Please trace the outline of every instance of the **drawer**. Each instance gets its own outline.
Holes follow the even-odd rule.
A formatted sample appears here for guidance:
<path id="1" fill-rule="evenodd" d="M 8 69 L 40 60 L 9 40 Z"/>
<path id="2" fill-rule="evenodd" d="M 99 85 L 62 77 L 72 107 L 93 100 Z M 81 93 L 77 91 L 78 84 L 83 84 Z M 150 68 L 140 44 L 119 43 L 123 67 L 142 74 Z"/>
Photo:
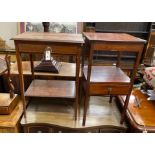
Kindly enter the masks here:
<path id="1" fill-rule="evenodd" d="M 27 130 L 28 133 L 50 133 L 54 130 L 52 128 L 44 126 L 30 126 L 32 127 L 28 127 Z"/>
<path id="2" fill-rule="evenodd" d="M 116 84 L 91 84 L 90 87 L 90 95 L 127 95 L 129 91 L 130 85 L 126 85 L 122 84 L 123 85 L 119 84 L 118 85 Z"/>
<path id="3" fill-rule="evenodd" d="M 19 51 L 22 52 L 31 53 L 36 52 L 43 53 L 45 49 L 46 47 L 47 49 L 47 46 L 51 47 L 52 51 L 52 53 L 63 54 L 71 54 L 75 55 L 81 52 L 81 45 L 69 44 L 66 45 L 65 42 L 63 45 L 62 43 L 60 44 L 55 43 L 51 44 L 53 43 L 46 44 L 42 43 L 44 44 L 38 43 L 40 44 L 35 43 L 37 44 L 33 43 L 34 44 L 28 43 L 20 43 L 19 46 Z"/>

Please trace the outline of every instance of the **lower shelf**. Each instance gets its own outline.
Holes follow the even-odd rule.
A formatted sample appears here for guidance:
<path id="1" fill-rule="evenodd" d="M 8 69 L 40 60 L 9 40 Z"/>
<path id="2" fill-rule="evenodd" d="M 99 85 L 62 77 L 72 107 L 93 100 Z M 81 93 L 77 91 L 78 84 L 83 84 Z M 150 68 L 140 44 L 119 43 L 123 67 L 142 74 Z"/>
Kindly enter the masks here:
<path id="1" fill-rule="evenodd" d="M 33 80 L 29 87 L 25 93 L 25 96 L 32 97 L 46 97 L 63 98 L 75 98 L 75 81 L 52 80 Z"/>
<path id="2" fill-rule="evenodd" d="M 109 103 L 109 97 L 96 97 L 92 96 L 90 99 L 90 104 L 87 116 L 87 121 L 85 126 L 82 126 L 83 112 L 83 106 L 78 113 L 77 121 L 74 120 L 73 115 L 74 111 L 72 106 L 73 102 L 74 101 L 58 99 L 38 98 L 32 98 L 32 99 L 27 108 L 27 113 L 26 111 L 27 116 L 25 120 L 24 116 L 21 121 L 21 124 L 26 132 L 125 132 L 127 129 L 125 122 L 122 126 L 120 123 L 120 113 L 114 101 L 112 102 L 114 103 Z"/>

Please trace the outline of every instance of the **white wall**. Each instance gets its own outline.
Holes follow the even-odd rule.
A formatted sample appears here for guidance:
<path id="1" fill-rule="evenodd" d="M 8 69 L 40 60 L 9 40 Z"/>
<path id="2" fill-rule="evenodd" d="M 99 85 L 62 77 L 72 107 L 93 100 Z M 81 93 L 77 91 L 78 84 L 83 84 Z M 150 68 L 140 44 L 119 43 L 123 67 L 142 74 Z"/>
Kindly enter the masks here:
<path id="1" fill-rule="evenodd" d="M 16 22 L 0 22 L 0 37 L 4 40 L 5 40 L 8 46 L 10 46 L 14 48 L 14 42 L 11 40 L 10 39 L 16 35 L 17 35 L 18 29 L 18 23 Z"/>

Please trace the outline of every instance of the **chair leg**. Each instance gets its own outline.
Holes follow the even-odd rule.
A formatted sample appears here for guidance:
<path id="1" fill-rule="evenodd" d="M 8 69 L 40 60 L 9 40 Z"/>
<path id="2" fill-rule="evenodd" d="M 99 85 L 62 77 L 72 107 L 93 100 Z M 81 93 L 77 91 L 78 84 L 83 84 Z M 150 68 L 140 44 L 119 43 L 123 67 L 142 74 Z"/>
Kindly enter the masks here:
<path id="1" fill-rule="evenodd" d="M 86 122 L 86 118 L 88 107 L 90 95 L 89 97 L 88 93 L 85 94 L 84 102 L 84 106 L 83 119 L 82 125 L 85 126 Z"/>

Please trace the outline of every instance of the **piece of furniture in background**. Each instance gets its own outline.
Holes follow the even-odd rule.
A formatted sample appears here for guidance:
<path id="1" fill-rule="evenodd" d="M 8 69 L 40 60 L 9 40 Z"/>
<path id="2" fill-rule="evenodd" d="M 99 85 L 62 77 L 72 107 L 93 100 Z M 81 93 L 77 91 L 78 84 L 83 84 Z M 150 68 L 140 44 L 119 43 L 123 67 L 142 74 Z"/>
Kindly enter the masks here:
<path id="1" fill-rule="evenodd" d="M 0 133 L 17 133 L 22 131 L 20 123 L 21 117 L 23 113 L 23 107 L 21 99 L 19 100 L 17 101 L 19 102 L 17 102 L 15 107 L 11 113 L 7 115 L 0 115 Z"/>
<path id="2" fill-rule="evenodd" d="M 2 57 L 1 55 L 0 60 L 0 92 L 3 92 L 4 90 L 4 85 L 2 76 L 7 70 L 6 61 L 5 63 L 4 56 Z"/>
<path id="3" fill-rule="evenodd" d="M 128 122 L 129 124 L 129 132 L 155 132 L 155 101 L 149 101 L 147 100 L 148 96 L 145 94 L 144 94 L 139 90 L 133 90 L 132 93 L 131 97 L 130 95 L 129 105 L 127 109 L 127 114 L 126 112 Z M 125 96 L 118 96 L 118 100 L 121 105 L 124 106 Z M 139 102 L 139 104 L 138 106 L 136 102 Z"/>
<path id="4" fill-rule="evenodd" d="M 84 102 L 84 106 L 83 125 L 87 124 L 86 123 L 87 111 L 89 103 L 89 97 L 92 95 L 98 96 L 101 95 L 122 95 L 120 94 L 126 95 L 126 98 L 122 114 L 121 123 L 123 123 L 125 116 L 126 110 L 128 106 L 128 103 L 134 82 L 134 80 L 139 63 L 145 42 L 146 41 L 127 34 L 117 33 L 96 33 L 84 32 L 85 42 L 85 57 L 87 57 L 88 61 L 88 67 L 84 67 L 84 72 L 83 74 L 84 78 L 83 82 L 84 88 L 84 93 L 85 97 Z M 118 56 L 118 62 L 116 66 L 93 66 L 93 54 L 95 50 L 100 51 L 102 51 L 107 50 L 116 52 Z M 136 56 L 136 59 L 134 64 L 134 68 L 130 79 L 120 68 L 120 64 L 121 56 L 124 51 L 128 51 L 129 53 L 134 52 Z M 83 61 L 82 66 L 83 68 L 84 63 Z"/>
<path id="5" fill-rule="evenodd" d="M 44 98 L 48 97 L 49 98 L 68 98 L 75 99 L 74 106 L 74 117 L 75 121 L 77 118 L 77 114 L 79 103 L 79 83 L 80 67 L 80 63 L 81 49 L 84 42 L 81 34 L 76 34 L 54 33 L 46 33 L 28 32 L 30 33 L 25 33 L 15 36 L 13 39 L 15 43 L 18 68 L 19 72 L 20 90 L 24 108 L 24 115 L 26 120 L 26 103 L 25 96 L 32 98 L 42 97 Z M 67 55 L 76 57 L 76 71 L 74 77 L 74 81 L 60 80 L 35 80 L 34 63 L 33 56 L 39 53 L 43 53 L 45 49 L 47 46 L 52 48 L 52 54 L 63 55 Z M 22 64 L 21 53 L 26 53 L 30 56 L 31 72 L 32 83 L 31 83 L 26 92 L 25 93 L 24 84 L 23 71 Z M 37 87 L 42 85 L 42 90 L 41 87 Z"/>
<path id="6" fill-rule="evenodd" d="M 150 66 L 154 65 L 154 60 L 155 56 L 154 58 L 155 43 L 155 24 L 154 21 L 151 25 L 150 31 L 148 39 L 148 44 L 147 44 L 145 53 L 144 58 L 144 63 L 146 66 Z"/>
<path id="7" fill-rule="evenodd" d="M 7 82 L 9 89 L 10 98 L 13 98 L 14 96 L 14 87 L 12 83 L 10 71 L 10 65 L 11 63 L 10 56 L 6 55 L 5 58 L 0 58 L 0 76 L 4 74 L 5 72 L 7 74 L 6 81 L 7 79 L 6 83 Z M 3 81 L 4 83 L 3 79 L 1 79 L 2 81 L 1 80 L 2 85 L 1 86 L 3 91 L 4 87 L 4 85 Z"/>
<path id="8" fill-rule="evenodd" d="M 6 54 L 5 58 L 1 58 L 0 61 L 0 74 L 4 74 L 6 71 L 6 83 L 8 83 L 8 88 L 9 86 L 8 92 L 10 93 L 0 93 L 0 132 L 6 132 L 4 133 L 13 132 L 20 132 L 20 119 L 22 115 L 23 111 L 22 105 L 20 97 L 16 94 L 14 94 L 14 87 L 12 83 L 10 72 L 10 56 L 7 56 Z"/>

